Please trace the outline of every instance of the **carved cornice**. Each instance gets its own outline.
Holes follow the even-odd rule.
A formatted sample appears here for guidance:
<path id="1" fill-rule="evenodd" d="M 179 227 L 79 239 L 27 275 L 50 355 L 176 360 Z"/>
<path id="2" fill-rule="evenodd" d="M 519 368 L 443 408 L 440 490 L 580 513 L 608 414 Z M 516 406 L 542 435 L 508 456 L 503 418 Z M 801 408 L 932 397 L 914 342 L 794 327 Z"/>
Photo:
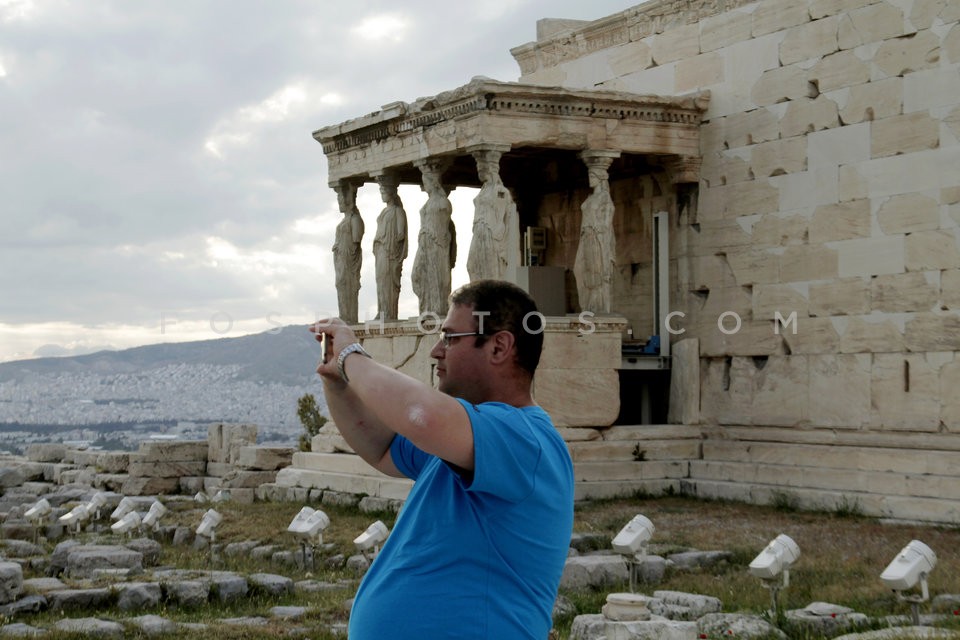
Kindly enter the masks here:
<path id="1" fill-rule="evenodd" d="M 325 154 L 336 154 L 393 137 L 400 137 L 443 122 L 452 121 L 471 115 L 486 113 L 497 115 L 525 114 L 547 117 L 605 119 L 630 122 L 667 123 L 698 127 L 709 98 L 706 93 L 697 96 L 673 97 L 634 94 L 612 91 L 589 91 L 502 82 L 481 77 L 459 88 L 410 104 L 398 102 L 387 105 L 380 111 L 337 125 L 315 131 L 313 137 L 322 144 Z"/>
<path id="2" fill-rule="evenodd" d="M 511 53 L 520 67 L 522 76 L 584 56 L 599 50 L 640 40 L 678 26 L 697 23 L 702 19 L 753 3 L 758 0 L 649 0 L 644 3 L 615 14 L 593 21 L 584 26 L 557 33 L 548 38 L 525 44 L 511 49 Z"/>

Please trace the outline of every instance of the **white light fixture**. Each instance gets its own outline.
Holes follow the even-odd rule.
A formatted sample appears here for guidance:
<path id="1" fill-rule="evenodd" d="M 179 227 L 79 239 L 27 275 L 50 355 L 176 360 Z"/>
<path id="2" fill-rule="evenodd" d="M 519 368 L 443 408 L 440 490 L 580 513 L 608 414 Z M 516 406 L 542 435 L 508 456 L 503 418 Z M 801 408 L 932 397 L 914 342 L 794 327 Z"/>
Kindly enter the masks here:
<path id="1" fill-rule="evenodd" d="M 891 562 L 882 573 L 880 577 L 886 586 L 895 592 L 899 600 L 911 603 L 914 625 L 919 625 L 919 604 L 929 599 L 929 592 L 927 577 L 936 565 L 937 559 L 936 555 L 930 547 L 918 540 L 911 540 Z M 903 592 L 914 587 L 919 583 L 922 592 L 918 595 L 904 595 Z"/>
<path id="2" fill-rule="evenodd" d="M 103 492 L 96 492 L 91 498 L 88 503 L 88 510 L 94 519 L 99 520 L 101 517 L 101 511 L 107 501 L 107 495 Z"/>
<path id="3" fill-rule="evenodd" d="M 67 527 L 75 526 L 75 531 L 79 533 L 82 523 L 89 519 L 90 515 L 87 503 L 83 503 L 74 507 L 71 511 L 59 517 L 59 522 Z"/>
<path id="4" fill-rule="evenodd" d="M 630 581 L 630 594 L 635 592 L 639 567 L 644 562 L 647 551 L 647 545 L 655 531 L 655 527 L 650 519 L 641 514 L 637 514 L 628 522 L 612 540 L 612 546 L 613 550 L 624 556 L 628 566 Z"/>
<path id="5" fill-rule="evenodd" d="M 47 499 L 41 499 L 25 512 L 24 517 L 29 520 L 35 520 L 38 527 L 42 523 L 43 519 L 52 512 L 52 507 Z"/>
<path id="6" fill-rule="evenodd" d="M 117 520 L 121 519 L 126 515 L 135 510 L 136 506 L 136 502 L 130 497 L 125 497 L 120 500 L 118 505 L 110 515 L 110 520 Z"/>
<path id="7" fill-rule="evenodd" d="M 132 535 L 134 529 L 138 529 L 142 522 L 141 517 L 137 511 L 129 511 L 122 516 L 119 520 L 111 525 L 111 531 L 115 534 L 122 534 L 126 533 Z"/>
<path id="8" fill-rule="evenodd" d="M 141 522 L 141 528 L 151 528 L 155 530 L 159 528 L 159 519 L 169 511 L 159 500 L 155 500 Z"/>
<path id="9" fill-rule="evenodd" d="M 330 525 L 330 520 L 326 513 L 321 510 L 315 510 L 308 506 L 304 506 L 291 522 L 287 530 L 295 536 L 311 543 L 317 545 L 322 543 L 322 533 Z"/>
<path id="10" fill-rule="evenodd" d="M 372 549 L 372 556 L 374 557 L 378 554 L 380 545 L 385 541 L 389 534 L 389 530 L 382 521 L 378 520 L 372 524 L 359 536 L 354 539 L 354 543 L 361 553 L 365 553 Z"/>
<path id="11" fill-rule="evenodd" d="M 784 534 L 780 534 L 766 546 L 762 552 L 750 563 L 749 570 L 750 574 L 762 580 L 763 586 L 771 591 L 772 604 L 774 614 L 778 608 L 778 594 L 780 590 L 789 586 L 789 578 L 790 568 L 800 556 L 800 548 L 790 537 Z"/>
<path id="12" fill-rule="evenodd" d="M 196 534 L 202 537 L 209 538 L 212 542 L 215 538 L 215 530 L 222 520 L 222 515 L 213 509 L 210 509 L 205 512 L 197 529 L 196 530 Z"/>

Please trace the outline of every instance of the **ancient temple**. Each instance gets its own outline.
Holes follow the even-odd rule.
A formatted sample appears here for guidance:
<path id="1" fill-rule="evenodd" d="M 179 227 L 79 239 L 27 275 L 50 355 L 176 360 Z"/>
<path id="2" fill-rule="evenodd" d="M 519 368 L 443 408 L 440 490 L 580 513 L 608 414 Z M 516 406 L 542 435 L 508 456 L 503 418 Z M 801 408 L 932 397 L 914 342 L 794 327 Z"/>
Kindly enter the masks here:
<path id="1" fill-rule="evenodd" d="M 359 329 L 375 357 L 428 381 L 431 377 L 429 316 L 443 317 L 453 251 L 468 251 L 470 277 L 504 277 L 530 290 L 547 316 L 546 352 L 535 382 L 536 398 L 554 417 L 573 451 L 581 497 L 642 489 L 761 501 L 789 498 L 796 506 L 828 509 L 854 505 L 865 514 L 960 523 L 960 257 L 960 6 L 955 0 L 918 0 L 908 5 L 885 0 L 731 0 L 653 0 L 596 21 L 542 20 L 537 41 L 512 49 L 522 74 L 516 83 L 477 78 L 459 88 L 411 103 L 393 102 L 374 113 L 316 131 L 345 215 L 337 262 L 342 314 L 349 316 L 360 284 L 349 277 L 351 241 L 357 243 L 353 200 L 358 185 L 378 182 L 386 205 L 376 233 L 395 242 L 376 270 L 380 319 Z M 387 267 L 400 258 L 397 184 L 415 184 L 427 191 L 412 276 L 421 318 L 396 319 L 397 286 Z M 453 247 L 448 192 L 459 186 L 477 187 L 471 247 Z"/>

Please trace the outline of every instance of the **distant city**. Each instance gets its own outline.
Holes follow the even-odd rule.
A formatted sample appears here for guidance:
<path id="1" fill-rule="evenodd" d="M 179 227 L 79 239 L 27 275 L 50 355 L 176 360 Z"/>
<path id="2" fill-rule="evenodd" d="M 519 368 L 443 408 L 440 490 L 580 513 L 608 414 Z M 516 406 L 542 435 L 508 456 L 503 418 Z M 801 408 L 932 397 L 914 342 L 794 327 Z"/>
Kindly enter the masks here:
<path id="1" fill-rule="evenodd" d="M 297 416 L 297 400 L 310 392 L 324 409 L 321 386 L 311 370 L 316 359 L 310 339 L 303 331 L 275 333 L 192 343 L 169 344 L 69 358 L 49 358 L 0 364 L 0 451 L 20 453 L 33 442 L 67 442 L 108 449 L 136 449 L 141 441 L 154 437 L 175 437 L 185 439 L 206 439 L 210 422 L 256 423 L 260 443 L 295 444 L 303 428 Z"/>

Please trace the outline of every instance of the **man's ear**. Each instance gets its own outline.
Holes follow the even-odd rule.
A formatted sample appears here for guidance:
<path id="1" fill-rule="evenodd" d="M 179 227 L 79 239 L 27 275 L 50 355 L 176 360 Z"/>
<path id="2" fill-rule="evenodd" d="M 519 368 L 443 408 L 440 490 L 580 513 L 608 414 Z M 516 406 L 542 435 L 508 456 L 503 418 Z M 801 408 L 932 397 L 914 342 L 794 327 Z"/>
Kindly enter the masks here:
<path id="1" fill-rule="evenodd" d="M 490 341 L 493 345 L 491 352 L 491 358 L 494 363 L 499 363 L 513 359 L 513 354 L 515 342 L 515 336 L 508 331 L 501 331 L 492 336 Z"/>

